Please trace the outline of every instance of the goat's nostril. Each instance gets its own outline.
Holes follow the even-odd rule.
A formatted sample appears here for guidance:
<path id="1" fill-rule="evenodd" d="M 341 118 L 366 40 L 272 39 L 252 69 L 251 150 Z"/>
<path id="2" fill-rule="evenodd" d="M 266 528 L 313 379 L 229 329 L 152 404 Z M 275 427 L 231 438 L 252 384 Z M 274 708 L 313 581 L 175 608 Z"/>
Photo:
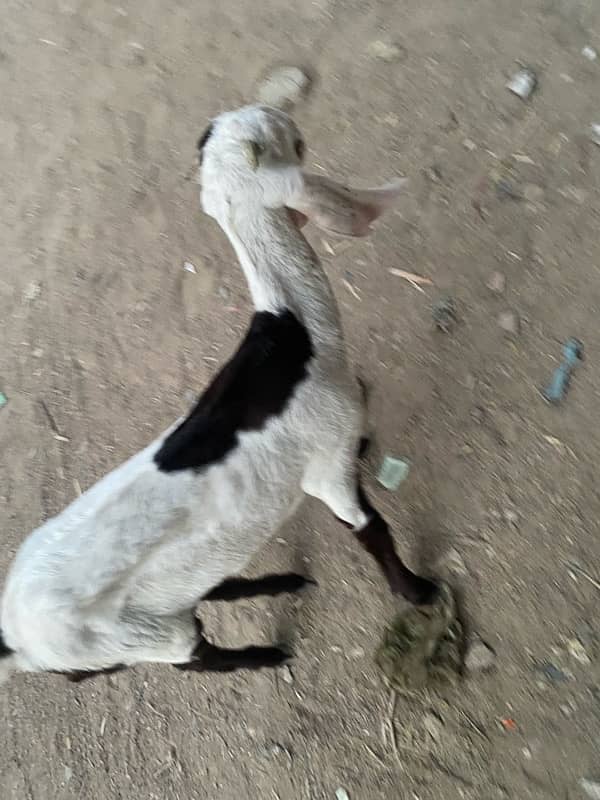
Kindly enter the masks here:
<path id="1" fill-rule="evenodd" d="M 294 144 L 294 147 L 296 154 L 301 161 L 303 160 L 305 152 L 305 142 L 301 139 L 297 139 Z"/>

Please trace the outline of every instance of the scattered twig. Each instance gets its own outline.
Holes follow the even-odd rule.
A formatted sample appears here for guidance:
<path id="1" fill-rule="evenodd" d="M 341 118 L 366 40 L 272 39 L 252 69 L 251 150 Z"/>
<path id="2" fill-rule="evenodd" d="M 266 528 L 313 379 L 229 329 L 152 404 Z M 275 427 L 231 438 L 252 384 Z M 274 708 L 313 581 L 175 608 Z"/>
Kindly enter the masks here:
<path id="1" fill-rule="evenodd" d="M 433 281 L 426 277 L 413 273 L 407 272 L 407 271 L 395 268 L 390 268 L 389 271 L 392 275 L 402 278 L 411 284 L 414 288 L 423 293 L 425 293 L 421 286 L 429 286 L 433 285 Z"/>
<path id="2" fill-rule="evenodd" d="M 487 741 L 490 742 L 490 738 L 484 728 L 471 718 L 469 714 L 462 709 L 461 708 L 457 708 L 458 711 L 474 730 Z"/>
<path id="3" fill-rule="evenodd" d="M 40 398 L 39 402 L 44 412 L 53 433 L 53 437 L 58 441 L 63 442 L 70 442 L 69 438 L 63 435 L 60 431 L 53 416 L 44 400 Z"/>
<path id="4" fill-rule="evenodd" d="M 361 301 L 362 299 L 356 290 L 346 279 L 342 279 L 342 282 L 344 285 L 357 300 Z"/>
<path id="5" fill-rule="evenodd" d="M 367 751 L 381 766 L 385 768 L 385 763 L 381 757 L 369 746 L 369 745 L 365 744 L 363 746 Z"/>
<path id="6" fill-rule="evenodd" d="M 600 582 L 596 579 L 589 573 L 575 562 L 565 561 L 565 565 L 571 570 L 575 572 L 583 577 L 597 589 L 600 590 Z"/>

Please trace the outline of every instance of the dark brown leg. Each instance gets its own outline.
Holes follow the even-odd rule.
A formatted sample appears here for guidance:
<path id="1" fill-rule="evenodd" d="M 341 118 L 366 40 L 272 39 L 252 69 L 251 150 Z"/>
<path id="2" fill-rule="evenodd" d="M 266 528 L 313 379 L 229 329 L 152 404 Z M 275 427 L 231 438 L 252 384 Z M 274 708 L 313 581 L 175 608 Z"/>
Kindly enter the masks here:
<path id="1" fill-rule="evenodd" d="M 359 484 L 358 489 L 359 501 L 363 511 L 370 519 L 362 529 L 353 529 L 353 533 L 364 549 L 374 558 L 384 575 L 393 594 L 400 594 L 407 600 L 416 605 L 423 605 L 432 603 L 437 596 L 438 588 L 434 583 L 411 572 L 403 563 L 396 553 L 394 543 L 387 524 L 377 511 L 373 507 Z"/>

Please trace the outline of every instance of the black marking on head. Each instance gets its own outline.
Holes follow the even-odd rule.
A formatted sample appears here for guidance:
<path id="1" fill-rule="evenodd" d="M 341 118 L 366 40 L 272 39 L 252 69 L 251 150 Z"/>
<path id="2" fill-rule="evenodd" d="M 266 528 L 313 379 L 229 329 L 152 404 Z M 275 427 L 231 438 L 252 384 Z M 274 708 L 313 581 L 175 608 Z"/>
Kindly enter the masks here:
<path id="1" fill-rule="evenodd" d="M 201 162 L 204 147 L 211 136 L 215 127 L 212 122 L 205 130 L 199 139 L 197 145 L 198 157 Z"/>
<path id="2" fill-rule="evenodd" d="M 153 459 L 161 471 L 170 472 L 186 469 L 199 470 L 222 459 L 238 445 L 238 432 L 261 430 L 270 417 L 281 414 L 292 396 L 296 387 L 307 375 L 307 363 L 314 354 L 307 330 L 287 308 L 283 313 L 259 312 L 255 314 L 245 338 L 235 354 L 216 376 L 186 420 L 166 439 Z"/>
<path id="3" fill-rule="evenodd" d="M 0 658 L 8 657 L 10 655 L 14 652 L 8 647 L 4 641 L 1 629 L 0 631 Z"/>

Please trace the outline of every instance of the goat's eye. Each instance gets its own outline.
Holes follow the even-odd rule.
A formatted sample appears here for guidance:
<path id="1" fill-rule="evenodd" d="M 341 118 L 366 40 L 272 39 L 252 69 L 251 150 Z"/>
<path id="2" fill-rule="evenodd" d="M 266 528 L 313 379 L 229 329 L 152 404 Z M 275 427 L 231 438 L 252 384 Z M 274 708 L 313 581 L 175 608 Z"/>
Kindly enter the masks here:
<path id="1" fill-rule="evenodd" d="M 305 145 L 303 139 L 297 139 L 294 144 L 294 148 L 297 156 L 301 160 L 303 159 L 305 152 Z"/>

